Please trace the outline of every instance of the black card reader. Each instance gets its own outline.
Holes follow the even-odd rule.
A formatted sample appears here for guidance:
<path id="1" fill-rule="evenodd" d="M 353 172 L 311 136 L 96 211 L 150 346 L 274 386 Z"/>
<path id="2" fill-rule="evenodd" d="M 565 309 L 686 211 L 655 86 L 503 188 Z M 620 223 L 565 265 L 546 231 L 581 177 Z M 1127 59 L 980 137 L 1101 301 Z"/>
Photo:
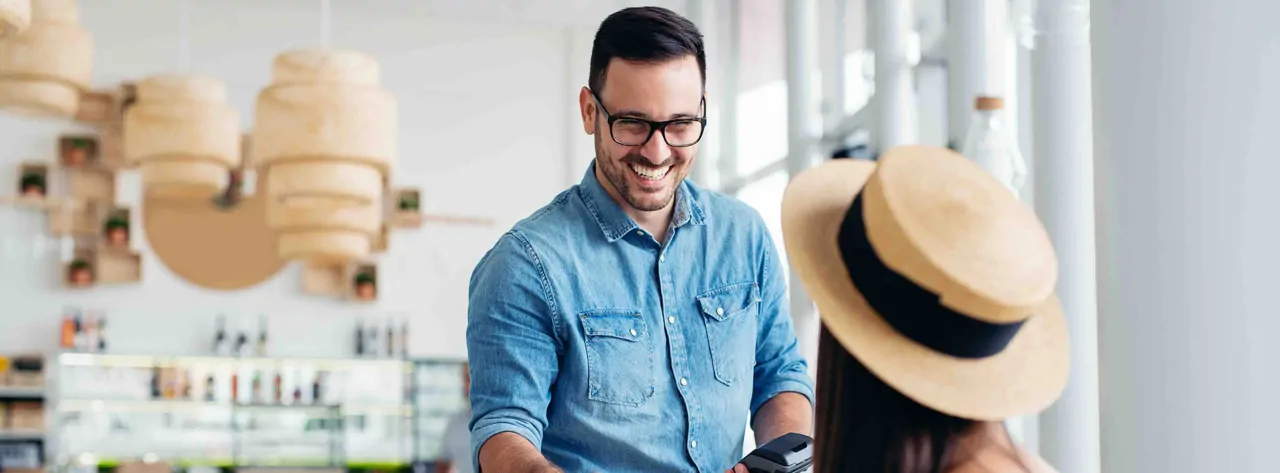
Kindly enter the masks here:
<path id="1" fill-rule="evenodd" d="M 813 438 L 797 433 L 788 433 L 754 450 L 740 462 L 752 473 L 795 473 L 809 471 L 813 460 Z"/>

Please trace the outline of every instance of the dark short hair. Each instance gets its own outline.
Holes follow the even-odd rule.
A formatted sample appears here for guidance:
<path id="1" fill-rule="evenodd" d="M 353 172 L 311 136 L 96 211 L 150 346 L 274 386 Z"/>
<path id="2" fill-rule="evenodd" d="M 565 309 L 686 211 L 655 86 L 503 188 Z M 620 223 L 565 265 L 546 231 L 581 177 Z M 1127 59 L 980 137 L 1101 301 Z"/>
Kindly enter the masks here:
<path id="1" fill-rule="evenodd" d="M 588 86 L 599 95 L 603 92 L 607 67 L 613 58 L 642 63 L 659 63 L 678 59 L 691 55 L 696 58 L 704 87 L 706 82 L 706 61 L 702 34 L 692 22 L 669 9 L 658 7 L 633 7 L 620 10 L 610 15 L 602 22 L 595 36 L 591 53 Z"/>

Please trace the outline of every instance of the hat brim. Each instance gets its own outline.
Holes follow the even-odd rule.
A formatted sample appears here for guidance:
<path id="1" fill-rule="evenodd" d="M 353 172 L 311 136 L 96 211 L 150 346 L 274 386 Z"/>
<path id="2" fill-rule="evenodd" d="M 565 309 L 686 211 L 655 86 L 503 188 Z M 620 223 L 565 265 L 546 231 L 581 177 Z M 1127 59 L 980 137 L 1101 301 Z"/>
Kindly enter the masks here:
<path id="1" fill-rule="evenodd" d="M 1069 371 L 1068 333 L 1062 308 L 1056 295 L 1048 299 L 1001 353 L 986 358 L 964 359 L 936 352 L 900 334 L 870 307 L 850 279 L 837 244 L 837 234 L 850 205 L 877 167 L 875 163 L 863 160 L 830 160 L 795 177 L 785 191 L 782 208 L 782 224 L 786 251 L 806 289 L 816 304 L 823 324 L 838 342 L 882 381 L 920 404 L 957 417 L 976 420 L 996 420 L 1037 412 L 1053 403 L 1065 387 Z"/>

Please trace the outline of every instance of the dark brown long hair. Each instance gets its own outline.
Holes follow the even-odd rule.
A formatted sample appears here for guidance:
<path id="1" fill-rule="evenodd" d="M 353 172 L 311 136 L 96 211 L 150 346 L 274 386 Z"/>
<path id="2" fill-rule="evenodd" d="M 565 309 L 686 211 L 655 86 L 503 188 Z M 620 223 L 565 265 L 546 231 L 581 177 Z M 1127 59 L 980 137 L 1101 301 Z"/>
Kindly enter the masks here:
<path id="1" fill-rule="evenodd" d="M 962 442 L 980 425 L 976 421 L 954 417 L 924 406 L 901 394 L 883 382 L 852 356 L 833 338 L 824 326 L 821 331 L 818 362 L 814 473 L 945 473 L 968 461 L 971 449 L 962 448 Z"/>

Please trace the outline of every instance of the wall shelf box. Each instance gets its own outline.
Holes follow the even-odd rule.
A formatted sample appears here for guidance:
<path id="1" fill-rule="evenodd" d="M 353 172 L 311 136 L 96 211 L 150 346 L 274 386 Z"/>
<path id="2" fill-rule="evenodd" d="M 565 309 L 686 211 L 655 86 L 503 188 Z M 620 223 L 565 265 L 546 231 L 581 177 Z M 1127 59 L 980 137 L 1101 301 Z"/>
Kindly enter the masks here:
<path id="1" fill-rule="evenodd" d="M 97 253 L 97 284 L 121 284 L 140 283 L 142 279 L 141 269 L 141 254 L 127 251 L 106 251 Z"/>
<path id="2" fill-rule="evenodd" d="M 395 228 L 406 228 L 413 229 L 420 228 L 424 220 L 421 211 L 420 202 L 421 192 L 416 189 L 398 189 L 393 193 L 392 206 L 389 219 Z"/>
<path id="3" fill-rule="evenodd" d="M 66 287 L 74 289 L 82 289 L 92 287 L 95 283 L 97 278 L 96 269 L 96 255 L 91 249 L 83 248 L 77 248 L 71 261 L 63 264 L 63 282 Z"/>
<path id="4" fill-rule="evenodd" d="M 371 263 L 362 263 L 356 265 L 350 276 L 348 286 L 348 299 L 359 302 L 372 302 L 377 300 L 378 292 L 378 270 L 376 265 Z"/>
<path id="5" fill-rule="evenodd" d="M 132 235 L 131 214 L 130 209 L 126 207 L 113 207 L 103 218 L 100 225 L 103 248 L 113 252 L 128 252 L 131 248 Z"/>
<path id="6" fill-rule="evenodd" d="M 42 163 L 22 163 L 20 167 L 17 180 L 15 184 L 15 194 L 19 199 L 29 204 L 42 201 L 49 196 L 49 167 Z"/>
<path id="7" fill-rule="evenodd" d="M 141 282 L 141 255 L 135 252 L 123 251 L 98 251 L 92 248 L 76 248 L 72 261 L 63 264 L 63 282 L 66 287 L 74 289 L 84 289 L 99 285 L 124 284 Z"/>
<path id="8" fill-rule="evenodd" d="M 58 140 L 58 161 L 61 166 L 69 168 L 85 168 L 99 165 L 101 161 L 101 148 L 97 135 L 78 134 L 60 136 Z"/>
<path id="9" fill-rule="evenodd" d="M 109 170 L 94 168 L 68 169 L 69 190 L 72 197 L 78 200 L 98 202 L 113 202 L 115 198 L 115 185 L 114 174 Z"/>
<path id="10" fill-rule="evenodd" d="M 46 209 L 50 233 L 59 236 L 71 235 L 76 236 L 88 236 L 97 235 L 100 210 L 100 204 L 92 201 L 78 201 L 71 199 L 63 199 L 54 204 L 48 205 Z"/>

